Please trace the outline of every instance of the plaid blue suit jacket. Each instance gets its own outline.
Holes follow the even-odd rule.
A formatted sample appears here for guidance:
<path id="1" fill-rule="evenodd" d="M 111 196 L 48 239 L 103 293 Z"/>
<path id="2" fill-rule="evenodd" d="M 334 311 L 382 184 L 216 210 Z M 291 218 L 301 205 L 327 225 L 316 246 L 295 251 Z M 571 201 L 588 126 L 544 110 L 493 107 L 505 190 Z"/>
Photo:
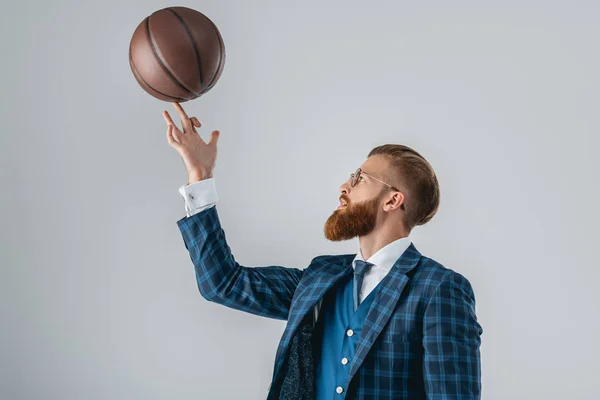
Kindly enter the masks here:
<path id="1" fill-rule="evenodd" d="M 424 256 L 411 244 L 399 258 L 383 280 L 366 318 L 349 371 L 347 389 L 340 397 L 348 399 L 480 399 L 481 387 L 480 344 L 483 330 L 476 317 L 474 292 L 470 283 L 465 277 Z M 238 264 L 231 252 L 214 206 L 177 222 L 195 269 L 198 288 L 204 298 L 231 308 L 266 317 L 288 321 L 277 350 L 268 399 L 277 398 L 273 390 L 282 379 L 283 366 L 291 340 L 299 325 L 309 313 L 313 312 L 325 294 L 339 279 L 352 272 L 352 264 L 355 254 L 317 256 L 305 270 L 280 266 L 249 267 Z"/>

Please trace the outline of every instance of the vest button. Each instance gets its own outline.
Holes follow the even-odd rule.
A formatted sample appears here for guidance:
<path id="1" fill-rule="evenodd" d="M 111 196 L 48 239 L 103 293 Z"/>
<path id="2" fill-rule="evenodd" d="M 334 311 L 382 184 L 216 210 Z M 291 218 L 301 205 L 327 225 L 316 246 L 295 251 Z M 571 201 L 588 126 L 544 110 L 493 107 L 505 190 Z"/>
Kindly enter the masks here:
<path id="1" fill-rule="evenodd" d="M 350 330 L 347 330 L 347 336 L 353 336 L 354 333 L 352 329 L 348 329 Z"/>
<path id="2" fill-rule="evenodd" d="M 336 388 L 336 392 L 339 394 L 343 392 L 343 388 L 339 386 Z"/>
<path id="3" fill-rule="evenodd" d="M 347 358 L 343 358 L 341 361 L 342 364 L 345 365 L 347 364 L 349 360 Z"/>

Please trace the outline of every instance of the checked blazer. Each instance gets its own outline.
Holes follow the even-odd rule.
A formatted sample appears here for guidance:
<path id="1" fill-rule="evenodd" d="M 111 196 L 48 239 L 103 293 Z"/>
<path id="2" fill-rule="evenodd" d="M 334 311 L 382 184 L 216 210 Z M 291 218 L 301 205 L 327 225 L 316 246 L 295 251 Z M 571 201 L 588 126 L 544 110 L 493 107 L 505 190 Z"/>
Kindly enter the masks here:
<path id="1" fill-rule="evenodd" d="M 380 287 L 369 310 L 350 365 L 346 392 L 338 395 L 340 399 L 481 399 L 480 347 L 483 330 L 476 317 L 474 292 L 469 281 L 462 275 L 423 255 L 411 244 L 380 283 Z M 215 206 L 181 219 L 177 223 L 195 269 L 197 285 L 202 296 L 209 301 L 257 315 L 287 321 L 276 355 L 268 399 L 278 399 L 290 345 L 301 324 L 312 318 L 314 322 L 324 295 L 342 278 L 353 273 L 352 262 L 356 254 L 316 256 L 304 270 L 279 266 L 250 267 L 241 265 L 236 261 L 227 242 Z"/>

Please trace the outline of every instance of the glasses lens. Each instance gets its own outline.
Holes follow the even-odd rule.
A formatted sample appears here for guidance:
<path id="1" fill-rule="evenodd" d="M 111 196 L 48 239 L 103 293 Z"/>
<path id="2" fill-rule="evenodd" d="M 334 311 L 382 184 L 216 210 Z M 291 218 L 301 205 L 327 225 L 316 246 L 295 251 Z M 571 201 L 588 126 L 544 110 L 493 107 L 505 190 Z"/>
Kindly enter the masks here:
<path id="1" fill-rule="evenodd" d="M 356 169 L 358 170 L 354 172 L 356 173 L 351 174 L 352 178 L 351 185 L 353 188 L 356 184 L 360 175 L 360 169 Z"/>

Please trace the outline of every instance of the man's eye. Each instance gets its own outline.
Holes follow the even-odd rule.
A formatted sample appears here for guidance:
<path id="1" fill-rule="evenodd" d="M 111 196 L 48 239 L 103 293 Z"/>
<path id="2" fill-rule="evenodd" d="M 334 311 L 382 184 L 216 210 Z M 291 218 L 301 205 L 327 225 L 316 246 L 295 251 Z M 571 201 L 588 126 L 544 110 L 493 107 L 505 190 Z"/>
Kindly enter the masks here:
<path id="1" fill-rule="evenodd" d="M 364 181 L 364 179 L 361 175 L 360 180 L 363 181 Z"/>

